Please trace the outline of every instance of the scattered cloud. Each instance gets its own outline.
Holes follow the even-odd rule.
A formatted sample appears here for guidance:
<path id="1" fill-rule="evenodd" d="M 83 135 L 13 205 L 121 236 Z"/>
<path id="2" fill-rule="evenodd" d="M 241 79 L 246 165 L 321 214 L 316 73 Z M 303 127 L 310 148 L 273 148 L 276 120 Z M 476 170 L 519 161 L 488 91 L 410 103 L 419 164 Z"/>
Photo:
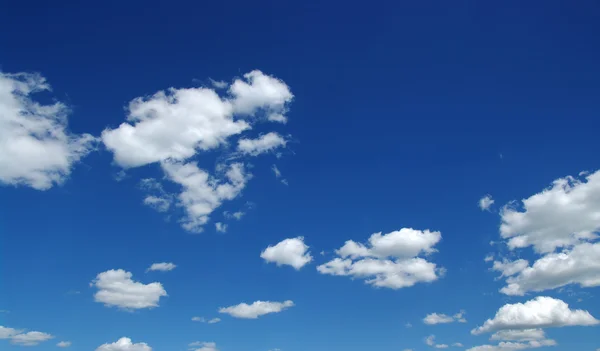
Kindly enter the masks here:
<path id="1" fill-rule="evenodd" d="M 219 318 L 215 318 L 208 320 L 203 317 L 194 316 L 191 320 L 195 322 L 198 322 L 210 324 L 215 324 L 220 322 L 222 320 Z"/>
<path id="2" fill-rule="evenodd" d="M 215 228 L 217 232 L 219 232 L 223 233 L 227 232 L 228 226 L 228 225 L 221 222 L 216 222 L 215 224 Z"/>
<path id="3" fill-rule="evenodd" d="M 515 341 L 529 341 L 536 340 L 545 339 L 545 334 L 544 330 L 540 329 L 529 329 L 513 330 L 510 329 L 506 330 L 501 330 L 493 334 L 490 338 L 490 340 Z"/>
<path id="4" fill-rule="evenodd" d="M 181 221 L 183 228 L 191 232 L 201 232 L 203 226 L 209 221 L 209 216 L 214 210 L 220 206 L 223 201 L 232 200 L 238 196 L 244 188 L 251 175 L 246 173 L 243 163 L 233 163 L 226 169 L 224 177 L 227 181 L 221 182 L 211 176 L 205 171 L 200 169 L 195 162 L 183 163 L 169 161 L 162 163 L 162 167 L 168 179 L 181 186 L 183 190 L 178 197 L 178 204 L 185 209 L 186 215 Z"/>
<path id="5" fill-rule="evenodd" d="M 237 150 L 242 153 L 253 156 L 273 151 L 280 147 L 286 147 L 287 142 L 282 136 L 277 133 L 273 132 L 268 133 L 263 135 L 256 139 L 246 139 L 244 138 L 239 140 Z"/>
<path id="6" fill-rule="evenodd" d="M 107 343 L 100 346 L 95 351 L 152 351 L 151 347 L 145 343 L 141 342 L 142 343 L 133 343 L 131 339 L 126 337 L 122 337 L 117 341 L 113 343 Z"/>
<path id="7" fill-rule="evenodd" d="M 452 316 L 447 315 L 443 314 L 433 313 L 427 315 L 423 320 L 424 323 L 429 325 L 442 324 L 457 322 L 464 323 L 468 322 L 464 317 L 465 311 L 461 311 Z"/>
<path id="8" fill-rule="evenodd" d="M 497 312 L 494 318 L 486 320 L 483 325 L 472 330 L 471 333 L 476 335 L 479 334 L 504 330 L 512 330 L 572 326 L 588 326 L 600 324 L 600 321 L 594 318 L 588 311 L 582 310 L 571 310 L 568 304 L 560 300 L 549 297 L 540 296 L 528 301 L 524 303 L 508 304 L 501 307 Z"/>
<path id="9" fill-rule="evenodd" d="M 387 234 L 375 233 L 369 239 L 369 244 L 365 245 L 349 240 L 335 253 L 340 256 L 316 268 L 322 274 L 353 277 L 365 279 L 366 283 L 379 287 L 398 289 L 412 286 L 420 282 L 433 282 L 443 275 L 445 270 L 440 268 L 418 255 L 428 255 L 437 251 L 434 247 L 441 239 L 441 232 L 426 230 L 422 231 L 409 228 L 405 228 Z"/>
<path id="10" fill-rule="evenodd" d="M 60 341 L 56 346 L 58 347 L 65 348 L 69 347 L 73 344 L 69 341 Z"/>
<path id="11" fill-rule="evenodd" d="M 215 318 L 208 320 L 208 322 L 206 323 L 211 324 L 215 324 L 220 322 L 222 320 L 219 318 Z"/>
<path id="12" fill-rule="evenodd" d="M 450 347 L 446 344 L 437 344 L 435 340 L 435 335 L 430 335 L 424 339 L 425 344 L 426 344 L 429 346 L 440 349 L 444 349 Z"/>
<path id="13" fill-rule="evenodd" d="M 462 343 L 458 342 L 457 343 L 453 343 L 452 346 L 455 347 L 464 347 L 464 345 Z"/>
<path id="14" fill-rule="evenodd" d="M 414 326 L 409 322 L 408 322 L 404 324 L 405 328 L 411 328 Z"/>
<path id="15" fill-rule="evenodd" d="M 494 204 L 495 200 L 493 200 L 492 196 L 488 194 L 489 195 L 486 195 L 480 199 L 478 204 L 480 209 L 483 211 L 489 211 L 492 205 Z"/>
<path id="16" fill-rule="evenodd" d="M 227 88 L 229 84 L 225 81 L 218 81 L 211 78 L 209 78 L 210 81 L 213 87 L 217 89 L 223 89 Z"/>
<path id="17" fill-rule="evenodd" d="M 29 346 L 35 346 L 41 343 L 49 340 L 55 337 L 46 333 L 35 331 L 25 333 L 19 334 L 11 337 L 11 343 L 16 345 Z"/>
<path id="18" fill-rule="evenodd" d="M 176 268 L 177 267 L 175 264 L 168 262 L 163 262 L 161 263 L 155 263 L 150 266 L 147 270 L 147 272 L 150 271 L 170 271 Z"/>
<path id="19" fill-rule="evenodd" d="M 16 335 L 21 333 L 22 331 L 23 330 L 19 330 L 2 326 L 0 326 L 0 339 L 9 339 Z"/>
<path id="20" fill-rule="evenodd" d="M 238 212 L 231 213 L 227 211 L 224 211 L 223 213 L 224 217 L 228 219 L 232 219 L 241 220 L 241 219 L 245 214 L 245 212 L 241 211 L 236 211 Z"/>
<path id="21" fill-rule="evenodd" d="M 532 246 L 537 253 L 552 253 L 558 248 L 570 247 L 577 244 L 598 239 L 597 233 L 600 228 L 600 222 L 597 217 L 600 212 L 600 171 L 591 174 L 587 174 L 584 179 L 578 179 L 570 176 L 555 180 L 552 186 L 526 199 L 522 200 L 523 210 L 521 211 L 514 206 L 506 206 L 502 209 L 500 233 L 503 238 L 508 240 L 507 244 L 510 250 Z"/>
<path id="22" fill-rule="evenodd" d="M 215 342 L 194 342 L 189 344 L 190 350 L 197 351 L 218 351 L 218 349 Z"/>
<path id="23" fill-rule="evenodd" d="M 0 184 L 16 186 L 28 186 L 37 190 L 47 190 L 54 186 L 64 183 L 69 176 L 74 165 L 96 147 L 96 138 L 89 134 L 83 134 L 79 135 L 71 133 L 67 130 L 68 117 L 70 111 L 66 105 L 60 102 L 45 105 L 36 101 L 31 97 L 34 93 L 52 90 L 45 78 L 38 74 L 23 73 L 9 74 L 0 72 L 0 141 Z"/>
<path id="24" fill-rule="evenodd" d="M 150 308 L 157 307 L 160 298 L 168 295 L 161 284 L 157 282 L 146 284 L 138 282 L 132 280 L 132 274 L 121 269 L 116 270 L 110 270 L 97 275 L 90 285 L 96 287 L 98 290 L 94 296 L 96 302 L 102 303 L 109 307 L 114 306 L 128 310 Z"/>
<path id="25" fill-rule="evenodd" d="M 273 164 L 271 169 L 274 173 L 275 177 L 281 181 L 284 185 L 288 185 L 288 183 L 287 179 L 280 179 L 282 176 L 281 172 L 275 164 Z"/>
<path id="26" fill-rule="evenodd" d="M 265 261 L 275 263 L 279 266 L 282 265 L 288 265 L 293 267 L 298 270 L 313 260 L 313 258 L 308 250 L 310 248 L 304 242 L 304 237 L 298 237 L 296 238 L 292 238 L 286 239 L 273 246 L 269 246 L 261 253 L 260 257 L 264 259 Z"/>
<path id="27" fill-rule="evenodd" d="M 256 301 L 250 305 L 243 303 L 237 305 L 219 309 L 219 313 L 230 314 L 232 317 L 246 319 L 255 319 L 263 315 L 281 312 L 286 309 L 294 306 L 293 301 L 288 300 L 284 302 Z"/>
<path id="28" fill-rule="evenodd" d="M 556 345 L 556 341 L 548 339 L 546 340 L 523 342 L 501 342 L 497 345 L 485 345 L 473 347 L 466 350 L 467 351 L 510 351 L 530 349 Z"/>
<path id="29" fill-rule="evenodd" d="M 255 70 L 234 81 L 221 96 L 213 89 L 205 87 L 176 89 L 172 87 L 166 91 L 160 91 L 149 97 L 138 97 L 128 104 L 126 121 L 117 127 L 105 129 L 101 135 L 102 142 L 113 154 L 115 164 L 124 169 L 133 168 L 158 163 L 167 180 L 181 186 L 180 193 L 170 194 L 156 189 L 144 199 L 144 203 L 161 212 L 166 212 L 173 208 L 173 204 L 184 209 L 186 215 L 180 222 L 185 230 L 198 233 L 209 220 L 209 215 L 225 201 L 235 199 L 244 188 L 251 175 L 245 172 L 243 161 L 227 165 L 218 165 L 215 176 L 199 168 L 193 157 L 200 153 L 223 147 L 225 153 L 231 138 L 239 136 L 252 128 L 252 124 L 260 120 L 281 120 L 287 111 L 287 104 L 292 101 L 293 96 L 285 83 L 276 78 Z M 286 141 L 277 133 L 269 132 L 256 139 L 243 138 L 238 140 L 239 156 L 260 154 L 285 145 Z M 226 89 L 226 83 L 211 80 L 214 87 Z"/>

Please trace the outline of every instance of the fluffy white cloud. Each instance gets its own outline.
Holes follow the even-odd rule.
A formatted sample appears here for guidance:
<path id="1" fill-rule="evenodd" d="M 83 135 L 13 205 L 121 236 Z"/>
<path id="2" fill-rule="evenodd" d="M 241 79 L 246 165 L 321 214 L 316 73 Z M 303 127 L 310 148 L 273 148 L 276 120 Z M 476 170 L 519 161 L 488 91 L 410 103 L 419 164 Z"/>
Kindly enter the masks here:
<path id="1" fill-rule="evenodd" d="M 238 142 L 238 146 L 237 148 L 241 153 L 246 154 L 253 156 L 256 156 L 260 154 L 273 151 L 278 148 L 286 146 L 287 142 L 282 136 L 274 132 L 270 132 L 263 135 L 256 139 L 240 139 Z"/>
<path id="2" fill-rule="evenodd" d="M 500 229 L 501 236 L 508 240 L 507 244 L 510 249 L 523 248 L 532 246 L 537 253 L 550 253 L 561 247 L 567 247 L 584 242 L 597 239 L 600 228 L 600 171 L 586 175 L 585 181 L 570 176 L 555 180 L 552 186 L 522 201 L 523 211 L 507 206 L 501 212 L 502 223 Z"/>
<path id="3" fill-rule="evenodd" d="M 207 223 L 209 219 L 209 215 L 225 201 L 234 199 L 239 195 L 252 175 L 246 173 L 243 163 L 234 163 L 228 166 L 224 176 L 228 180 L 225 182 L 220 182 L 216 179 L 212 177 L 205 171 L 200 169 L 195 162 L 185 163 L 168 161 L 161 164 L 164 171 L 168 179 L 178 184 L 182 187 L 182 191 L 178 197 L 178 202 L 185 210 L 186 216 L 182 221 L 183 228 L 191 232 L 201 232 L 203 225 Z"/>
<path id="4" fill-rule="evenodd" d="M 57 342 L 57 347 L 66 348 L 71 346 L 73 344 L 69 341 L 62 341 L 58 343 Z"/>
<path id="5" fill-rule="evenodd" d="M 455 315 L 451 316 L 444 314 L 432 313 L 427 315 L 423 320 L 424 323 L 429 325 L 442 324 L 457 322 L 464 323 L 468 322 L 464 317 L 465 311 L 459 311 L 461 312 L 455 314 Z"/>
<path id="6" fill-rule="evenodd" d="M 515 341 L 528 341 L 545 339 L 545 332 L 541 329 L 532 329 L 512 330 L 501 330 L 493 334 L 490 338 L 490 340 Z"/>
<path id="7" fill-rule="evenodd" d="M 471 331 L 472 334 L 479 334 L 504 330 L 530 329 L 537 328 L 575 326 L 588 326 L 600 324 L 588 311 L 582 310 L 571 310 L 567 304 L 561 300 L 548 297 L 541 296 L 524 303 L 508 304 L 501 307 L 497 312 L 494 318 L 486 320 L 483 325 Z"/>
<path id="8" fill-rule="evenodd" d="M 0 339 L 9 339 L 14 336 L 21 333 L 23 331 L 15 329 L 2 326 L 0 326 Z"/>
<path id="9" fill-rule="evenodd" d="M 216 344 L 217 343 L 211 342 L 194 342 L 189 344 L 190 350 L 197 351 L 218 351 Z"/>
<path id="10" fill-rule="evenodd" d="M 96 143 L 96 138 L 88 134 L 77 135 L 67 132 L 67 117 L 70 111 L 63 103 L 57 102 L 46 105 L 37 102 L 32 99 L 31 95 L 37 92 L 49 91 L 50 87 L 42 75 L 25 73 L 11 74 L 0 73 L 0 184 L 29 186 L 38 190 L 46 190 L 57 184 L 62 184 L 70 175 L 73 165 L 92 150 Z"/>
<path id="11" fill-rule="evenodd" d="M 266 75 L 260 71 L 254 70 L 244 75 L 245 80 L 238 79 L 230 86 L 229 91 L 233 98 L 232 103 L 236 113 L 248 115 L 254 115 L 259 110 L 265 110 L 268 120 L 282 122 L 287 121 L 286 117 L 283 115 L 286 111 L 286 104 L 292 101 L 293 95 L 286 84 L 282 81 L 274 77 Z"/>
<path id="12" fill-rule="evenodd" d="M 506 260 L 500 261 L 494 261 L 493 265 L 492 270 L 496 271 L 501 272 L 501 277 L 507 277 L 512 276 L 522 271 L 529 266 L 529 262 L 523 259 L 519 259 L 514 261 L 510 261 Z"/>
<path id="13" fill-rule="evenodd" d="M 526 342 L 501 342 L 497 345 L 485 345 L 473 347 L 466 350 L 467 351 L 510 351 L 530 349 L 534 348 L 538 348 L 548 346 L 556 346 L 556 341 L 549 339 L 544 340 L 538 340 Z"/>
<path id="14" fill-rule="evenodd" d="M 578 245 L 571 249 L 558 253 L 551 253 L 546 255 L 534 262 L 533 266 L 526 266 L 517 271 L 506 280 L 507 285 L 500 290 L 504 294 L 521 296 L 530 291 L 535 291 L 537 292 L 561 287 L 570 284 L 578 284 L 582 287 L 593 287 L 600 286 L 600 243 L 584 243 Z"/>
<path id="15" fill-rule="evenodd" d="M 96 287 L 98 290 L 94 296 L 96 302 L 104 303 L 107 306 L 114 306 L 125 309 L 140 309 L 157 307 L 160 298 L 168 295 L 161 284 L 157 282 L 145 284 L 131 280 L 132 274 L 121 269 L 118 270 L 111 270 L 98 274 L 95 280 L 92 281 L 91 285 Z"/>
<path id="16" fill-rule="evenodd" d="M 227 138 L 250 128 L 250 126 L 245 120 L 233 120 L 233 108 L 230 102 L 226 100 L 222 100 L 214 90 L 202 88 L 176 89 L 172 88 L 167 92 L 161 91 L 148 98 L 137 98 L 129 103 L 127 121 L 115 129 L 107 129 L 102 132 L 102 139 L 106 147 L 114 153 L 114 161 L 123 168 L 137 167 L 169 159 L 182 161 L 191 157 L 199 150 L 208 150 L 213 149 L 225 143 Z"/>
<path id="17" fill-rule="evenodd" d="M 434 346 L 435 344 L 435 335 L 431 335 L 427 337 L 426 337 L 424 341 L 428 346 Z"/>
<path id="18" fill-rule="evenodd" d="M 441 240 L 441 232 L 421 231 L 408 228 L 403 229 L 383 235 L 379 232 L 371 235 L 368 246 L 348 240 L 341 248 L 335 251 L 338 257 L 316 268 L 322 274 L 345 276 L 365 279 L 366 283 L 379 287 L 398 289 L 411 286 L 420 282 L 431 282 L 437 280 L 444 272 L 444 268 L 439 268 L 434 264 L 420 257 L 414 257 L 422 254 L 427 255 L 436 251 L 433 246 Z"/>
<path id="19" fill-rule="evenodd" d="M 27 346 L 35 346 L 41 343 L 49 340 L 55 337 L 51 335 L 46 333 L 35 331 L 19 334 L 11 337 L 11 343 L 18 345 Z"/>
<path id="20" fill-rule="evenodd" d="M 298 270 L 313 260 L 313 258 L 308 250 L 310 248 L 304 242 L 304 237 L 298 237 L 296 238 L 292 238 L 286 239 L 273 246 L 269 246 L 261 253 L 260 257 L 264 259 L 265 261 L 275 263 L 278 265 L 289 265 Z"/>
<path id="21" fill-rule="evenodd" d="M 113 343 L 107 343 L 100 346 L 95 351 L 152 351 L 151 347 L 145 343 L 133 343 L 131 339 L 126 337 L 122 337 L 117 341 Z"/>
<path id="22" fill-rule="evenodd" d="M 171 199 L 169 198 L 165 198 L 151 195 L 147 195 L 143 200 L 144 204 L 153 208 L 157 211 L 160 212 L 167 212 L 169 209 L 171 205 Z"/>
<path id="23" fill-rule="evenodd" d="M 492 196 L 488 194 L 481 198 L 478 203 L 479 207 L 482 211 L 489 211 L 490 207 L 494 204 L 495 200 L 493 200 Z"/>
<path id="24" fill-rule="evenodd" d="M 236 318 L 249 319 L 255 319 L 263 315 L 274 313 L 278 313 L 294 305 L 293 301 L 288 300 L 283 302 L 257 301 L 250 305 L 243 303 L 237 305 L 219 309 L 219 313 L 228 314 Z"/>
<path id="25" fill-rule="evenodd" d="M 161 263 L 154 263 L 146 270 L 149 271 L 170 271 L 176 268 L 177 267 L 175 264 L 168 262 L 163 262 Z"/>

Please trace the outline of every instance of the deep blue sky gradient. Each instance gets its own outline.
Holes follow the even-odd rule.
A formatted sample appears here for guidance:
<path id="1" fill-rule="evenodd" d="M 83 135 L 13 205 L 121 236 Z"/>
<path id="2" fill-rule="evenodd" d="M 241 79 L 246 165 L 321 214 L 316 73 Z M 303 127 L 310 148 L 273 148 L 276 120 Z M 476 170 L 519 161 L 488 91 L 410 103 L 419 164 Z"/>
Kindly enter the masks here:
<path id="1" fill-rule="evenodd" d="M 0 316 L 0 325 L 42 330 L 74 343 L 73 350 L 90 350 L 124 336 L 149 343 L 155 350 L 183 350 L 194 340 L 215 341 L 222 351 L 293 351 L 426 350 L 422 338 L 434 333 L 440 343 L 486 344 L 487 336 L 472 337 L 468 331 L 492 316 L 503 303 L 525 300 L 498 294 L 501 283 L 482 260 L 498 236 L 499 215 L 478 210 L 477 199 L 491 192 L 499 205 L 533 195 L 559 177 L 599 168 L 600 3 L 585 1 L 405 1 L 305 1 L 118 1 L 86 2 L 0 1 L 0 70 L 42 72 L 54 89 L 50 96 L 66 102 L 74 109 L 68 123 L 72 132 L 98 135 L 105 127 L 116 127 L 125 117 L 124 107 L 131 99 L 167 88 L 206 85 L 209 78 L 228 80 L 256 68 L 288 83 L 295 97 L 290 109 L 290 123 L 280 130 L 293 135 L 293 156 L 253 159 L 255 176 L 239 199 L 224 204 L 214 215 L 242 208 L 247 200 L 256 204 L 240 222 L 231 222 L 228 234 L 216 234 L 211 226 L 202 235 L 191 235 L 141 203 L 144 194 L 136 187 L 138 177 L 158 174 L 151 168 L 132 170 L 132 177 L 116 183 L 111 153 L 103 149 L 84 158 L 64 185 L 42 192 L 23 187 L 0 187 L 0 308 L 11 312 Z M 404 227 L 441 230 L 443 237 L 433 261 L 449 269 L 445 279 L 400 290 L 375 289 L 360 281 L 317 274 L 314 263 L 299 271 L 264 263 L 258 255 L 263 248 L 289 237 L 304 235 L 318 265 L 327 261 L 317 253 L 338 248 L 347 240 L 365 241 L 372 232 L 389 232 Z M 143 282 L 160 281 L 169 294 L 157 309 L 127 313 L 92 302 L 94 290 L 87 285 L 101 271 L 123 267 Z M 297 306 L 282 313 L 248 321 L 224 317 L 216 326 L 190 322 L 192 315 L 216 317 L 218 307 L 259 300 L 293 300 Z M 594 327 L 548 330 L 563 350 L 594 350 L 599 346 Z M 419 321 L 429 312 L 453 313 L 466 309 L 468 325 L 425 326 Z M 600 316 L 600 305 L 596 298 L 556 291 L 547 293 Z M 149 263 L 174 261 L 179 268 L 167 273 L 144 273 Z M 269 168 L 275 162 L 290 183 L 288 188 L 275 180 Z M 212 170 L 215 161 L 209 154 L 199 164 Z M 55 350 L 54 341 L 37 346 L 38 351 Z M 4 341 L 0 348 L 18 349 Z M 598 287 L 584 291 L 597 296 Z"/>

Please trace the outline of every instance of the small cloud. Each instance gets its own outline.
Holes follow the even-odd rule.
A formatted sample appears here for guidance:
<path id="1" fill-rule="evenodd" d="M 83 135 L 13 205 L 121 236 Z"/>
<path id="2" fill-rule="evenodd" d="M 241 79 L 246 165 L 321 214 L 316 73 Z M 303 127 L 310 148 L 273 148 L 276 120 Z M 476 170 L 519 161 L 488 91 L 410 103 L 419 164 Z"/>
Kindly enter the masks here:
<path id="1" fill-rule="evenodd" d="M 146 271 L 146 272 L 153 271 L 170 271 L 176 268 L 177 267 L 175 264 L 168 262 L 163 262 L 161 263 L 155 263 L 150 266 Z"/>
<path id="2" fill-rule="evenodd" d="M 228 84 L 226 81 L 218 81 L 211 78 L 209 78 L 210 81 L 213 86 L 214 87 L 218 89 L 223 89 L 227 88 Z"/>
<path id="3" fill-rule="evenodd" d="M 483 211 L 489 211 L 490 207 L 494 204 L 495 200 L 493 200 L 491 195 L 487 194 L 489 195 L 486 195 L 479 200 L 479 208 Z"/>
<path id="4" fill-rule="evenodd" d="M 408 322 L 404 324 L 405 328 L 411 328 L 414 326 L 410 323 Z"/>
<path id="5" fill-rule="evenodd" d="M 217 232 L 225 233 L 227 231 L 228 225 L 221 222 L 217 222 L 216 224 L 215 222 L 215 227 Z"/>
<path id="6" fill-rule="evenodd" d="M 62 341 L 58 343 L 57 344 L 56 346 L 63 348 L 65 348 L 70 347 L 72 343 L 69 341 Z"/>
<path id="7" fill-rule="evenodd" d="M 200 322 L 204 323 L 205 322 L 205 318 L 196 316 L 195 316 L 190 319 L 195 322 Z"/>
<path id="8" fill-rule="evenodd" d="M 220 322 L 222 320 L 219 318 L 214 318 L 210 320 L 206 323 L 211 324 L 215 324 Z"/>

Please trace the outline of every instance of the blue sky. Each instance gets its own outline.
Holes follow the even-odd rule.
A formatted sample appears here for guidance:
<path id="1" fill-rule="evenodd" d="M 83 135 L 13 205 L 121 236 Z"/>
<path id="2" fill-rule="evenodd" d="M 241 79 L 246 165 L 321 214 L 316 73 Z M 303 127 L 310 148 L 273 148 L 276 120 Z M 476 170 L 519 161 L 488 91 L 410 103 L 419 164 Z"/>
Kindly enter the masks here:
<path id="1" fill-rule="evenodd" d="M 26 1 L 0 5 L 0 324 L 0 349 L 128 351 L 175 350 L 227 351 L 434 350 L 508 351 L 523 350 L 598 350 L 600 263 L 600 175 L 597 151 L 600 52 L 597 45 L 599 6 L 594 1 L 466 2 L 225 2 L 106 1 L 92 6 L 69 0 L 58 3 Z"/>

